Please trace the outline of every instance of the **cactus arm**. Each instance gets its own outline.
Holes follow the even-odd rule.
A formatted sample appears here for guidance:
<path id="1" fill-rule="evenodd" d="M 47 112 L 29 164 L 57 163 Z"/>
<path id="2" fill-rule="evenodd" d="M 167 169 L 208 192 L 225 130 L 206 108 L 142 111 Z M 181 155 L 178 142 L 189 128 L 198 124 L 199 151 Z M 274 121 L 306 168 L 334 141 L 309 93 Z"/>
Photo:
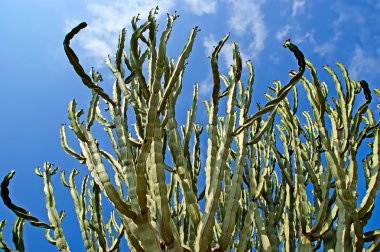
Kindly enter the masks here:
<path id="1" fill-rule="evenodd" d="M 58 167 L 53 170 L 53 165 L 45 161 L 44 166 L 44 171 L 43 173 L 39 171 L 39 168 L 36 168 L 36 172 L 38 176 L 42 175 L 44 184 L 44 192 L 46 196 L 46 208 L 48 213 L 48 217 L 51 224 L 53 228 L 55 242 L 57 247 L 59 251 L 69 251 L 69 247 L 66 241 L 61 225 L 61 220 L 58 213 L 56 209 L 55 201 L 53 192 L 53 188 L 51 182 L 51 176 L 57 173 Z"/>
<path id="2" fill-rule="evenodd" d="M 136 182 L 136 172 L 134 168 L 135 163 L 132 156 L 131 151 L 131 146 L 130 142 L 128 138 L 128 130 L 126 122 L 127 118 L 126 113 L 122 113 L 118 108 L 116 111 L 116 115 L 114 119 L 116 127 L 116 133 L 118 138 L 119 152 L 122 169 L 126 171 L 124 175 L 126 178 L 126 184 L 128 188 L 128 192 L 131 202 L 132 209 L 136 212 L 139 210 L 138 199 L 137 201 Z"/>
<path id="3" fill-rule="evenodd" d="M 46 229 L 45 232 L 45 237 L 49 243 L 55 246 L 56 246 L 56 241 L 51 237 L 50 233 L 50 229 Z"/>
<path id="4" fill-rule="evenodd" d="M 349 121 L 348 114 L 347 110 L 346 97 L 343 91 L 342 85 L 337 76 L 335 72 L 327 65 L 323 68 L 332 76 L 339 98 L 339 109 L 341 117 L 341 123 L 343 127 L 343 133 L 341 146 L 341 150 L 338 151 L 342 152 L 345 151 L 348 147 L 349 141 L 348 143 L 349 137 Z"/>
<path id="5" fill-rule="evenodd" d="M 213 83 L 212 100 L 211 107 L 205 102 L 208 113 L 208 127 L 207 154 L 205 172 L 206 173 L 205 192 L 206 199 L 208 198 L 212 176 L 213 171 L 212 170 L 215 165 L 218 148 L 218 143 L 217 141 L 218 137 L 217 122 L 217 118 L 219 107 L 220 80 L 218 66 L 218 56 L 223 46 L 227 40 L 230 34 L 226 34 L 214 49 L 212 53 L 211 63 L 213 79 Z"/>
<path id="6" fill-rule="evenodd" d="M 303 53 L 294 44 L 290 43 L 290 39 L 284 42 L 284 47 L 288 47 L 290 51 L 294 53 L 298 61 L 299 69 L 298 73 L 292 77 L 288 84 L 278 91 L 277 97 L 269 102 L 261 109 L 247 120 L 240 126 L 235 130 L 234 135 L 238 135 L 246 128 L 250 126 L 250 125 L 264 114 L 276 108 L 281 101 L 285 98 L 288 93 L 293 87 L 302 77 L 305 70 L 305 61 Z"/>
<path id="7" fill-rule="evenodd" d="M 175 119 L 174 110 L 174 102 L 170 100 L 171 98 L 169 97 L 169 102 L 167 109 L 168 122 L 166 128 L 167 126 L 168 138 L 168 144 L 172 154 L 173 160 L 177 167 L 177 172 L 186 202 L 189 206 L 190 216 L 194 225 L 197 226 L 201 215 L 199 206 L 197 203 L 197 198 L 193 190 L 192 185 L 190 180 L 191 176 L 188 170 L 187 166 L 187 162 L 184 155 L 180 138 L 177 127 L 177 123 Z"/>
<path id="8" fill-rule="evenodd" d="M 343 64 L 339 62 L 336 63 L 336 64 L 341 70 L 342 71 L 345 82 L 346 90 L 346 96 L 347 112 L 348 118 L 351 118 L 352 116 L 353 105 L 355 98 L 355 86 L 353 81 L 351 81 L 348 75 L 348 71 L 347 70 Z"/>
<path id="9" fill-rule="evenodd" d="M 104 130 L 107 131 L 109 139 L 110 139 L 112 147 L 115 153 L 118 158 L 120 157 L 120 154 L 118 146 L 116 142 L 115 137 L 113 134 L 113 132 L 111 128 L 106 127 Z"/>
<path id="10" fill-rule="evenodd" d="M 149 35 L 149 60 L 148 64 L 149 72 L 149 86 L 152 87 L 153 85 L 157 59 L 156 42 L 156 32 L 157 26 L 155 16 L 157 14 L 158 8 L 157 6 L 156 8 L 152 9 L 149 15 L 148 20 L 150 20 Z"/>
<path id="11" fill-rule="evenodd" d="M 84 154 L 86 158 L 86 163 L 92 175 L 96 182 L 99 182 L 100 186 L 104 189 L 107 196 L 119 211 L 134 221 L 139 223 L 143 223 L 142 228 L 150 228 L 149 225 L 144 224 L 144 220 L 141 219 L 136 213 L 132 211 L 131 207 L 126 203 L 121 200 L 120 196 L 116 190 L 110 182 L 109 178 L 102 163 L 99 150 L 91 133 L 88 130 L 87 132 L 85 127 L 82 127 L 82 130 L 86 133 L 86 137 L 90 137 L 88 143 L 80 142 L 81 147 Z M 141 240 L 144 242 L 148 242 L 154 248 L 155 244 L 159 244 L 153 242 L 155 238 L 155 234 L 151 232 L 152 237 L 148 236 Z"/>
<path id="12" fill-rule="evenodd" d="M 131 65 L 133 69 L 134 69 L 138 79 L 140 89 L 142 90 L 142 94 L 145 100 L 148 101 L 151 94 L 150 94 L 144 75 L 143 75 L 141 66 L 139 60 L 138 51 L 139 53 L 139 48 L 138 41 L 142 34 L 144 32 L 149 28 L 151 21 L 149 20 L 142 25 L 134 31 L 131 37 L 130 44 Z"/>
<path id="13" fill-rule="evenodd" d="M 244 221 L 243 229 L 240 231 L 239 236 L 239 242 L 236 251 L 241 252 L 242 252 L 246 251 L 247 245 L 249 241 L 249 237 L 250 231 L 251 230 L 254 228 L 254 214 L 255 206 L 252 201 L 251 203 L 246 214 Z"/>
<path id="14" fill-rule="evenodd" d="M 243 177 L 243 168 L 245 164 L 246 160 L 247 149 L 247 141 L 248 133 L 246 129 L 245 132 L 237 137 L 238 145 L 238 153 L 235 159 L 235 163 L 231 186 L 229 190 L 228 189 L 226 204 L 224 208 L 227 215 L 224 215 L 224 218 L 222 226 L 222 231 L 221 235 L 219 239 L 219 245 L 222 251 L 226 250 L 229 245 L 231 238 L 233 230 L 236 224 L 236 215 L 238 208 L 238 201 L 240 201 L 241 196 L 241 192 Z M 233 68 L 234 72 L 233 74 L 235 84 L 239 81 L 241 74 L 242 69 L 240 52 L 236 43 L 233 43 L 232 46 L 234 62 L 235 62 Z M 244 113 L 240 113 L 239 120 L 239 124 L 244 123 Z M 244 106 L 241 110 L 244 111 Z M 230 85 L 228 88 L 232 88 Z"/>
<path id="15" fill-rule="evenodd" d="M 305 182 L 303 172 L 305 169 L 302 164 L 300 141 L 298 137 L 298 131 L 295 124 L 293 119 L 293 124 L 292 126 L 293 130 L 292 143 L 293 149 L 295 153 L 294 157 L 295 161 L 294 163 L 295 171 L 295 191 L 297 195 L 295 202 L 296 206 L 296 213 L 298 214 L 297 218 L 300 222 L 301 230 L 300 229 L 301 236 L 300 234 L 301 239 L 299 243 L 299 247 L 300 251 L 310 251 L 311 247 L 311 243 L 308 237 L 305 236 L 308 230 L 310 223 L 308 223 L 307 216 L 309 215 L 308 202 L 306 191 Z"/>
<path id="16" fill-rule="evenodd" d="M 367 110 L 370 103 L 372 99 L 371 94 L 371 92 L 366 81 L 363 80 L 359 82 L 364 92 L 366 100 L 365 103 L 360 106 L 357 112 L 354 117 L 350 133 L 351 137 L 350 141 L 351 145 L 350 146 L 349 165 L 347 169 L 349 173 L 350 181 L 350 191 L 354 192 L 356 189 L 357 182 L 358 178 L 358 165 L 356 161 L 356 156 L 358 149 L 356 148 L 355 150 L 355 138 L 358 133 L 360 123 L 361 123 L 363 116 L 363 115 Z"/>
<path id="17" fill-rule="evenodd" d="M 78 209 L 77 217 L 79 221 L 81 230 L 82 238 L 84 242 L 84 245 L 87 250 L 87 251 L 91 252 L 95 251 L 91 243 L 90 237 L 88 233 L 89 227 L 89 223 L 87 219 L 87 215 L 86 196 L 86 191 L 88 178 L 87 174 L 82 181 L 80 198 L 79 199 Z M 75 189 L 76 192 L 75 186 L 74 175 L 73 175 L 71 176 L 70 177 L 70 188 L 71 190 Z"/>
<path id="18" fill-rule="evenodd" d="M 124 214 L 128 217 L 132 219 L 136 219 L 136 213 L 132 210 L 130 205 L 126 203 L 121 199 L 119 194 L 112 184 L 104 166 L 101 157 L 98 147 L 92 134 L 90 131 L 85 131 L 85 136 L 88 141 L 87 143 L 82 143 L 82 147 L 84 144 L 87 149 L 82 151 L 86 151 L 91 163 L 90 167 L 94 167 L 91 173 L 95 175 L 98 179 L 97 184 L 99 181 L 101 187 L 104 188 L 106 195 L 115 206 L 117 210 Z"/>
<path id="19" fill-rule="evenodd" d="M 338 196 L 341 201 L 341 205 L 349 214 L 352 219 L 352 221 L 356 238 L 355 246 L 359 249 L 363 246 L 362 238 L 362 227 L 359 220 L 358 215 L 354 208 L 354 200 L 353 195 L 349 193 L 344 183 L 345 177 L 346 177 L 343 170 L 342 163 L 337 156 L 342 148 L 337 141 L 338 133 L 337 129 L 339 126 L 337 121 L 339 114 L 326 105 L 325 108 L 330 118 L 332 125 L 332 133 L 330 138 L 324 125 L 324 120 L 316 120 L 318 128 L 319 135 L 321 139 L 322 146 L 325 150 L 327 161 L 327 167 L 329 167 L 335 180 L 337 188 Z M 348 230 L 342 227 L 337 231 L 339 235 L 338 244 L 344 240 Z M 321 115 L 320 107 L 313 106 L 314 114 L 318 119 Z M 327 94 L 327 90 L 320 89 L 325 102 Z M 311 66 L 311 70 L 313 78 L 316 82 L 318 78 L 314 77 L 316 71 Z M 315 83 L 315 87 L 319 88 L 319 83 Z M 346 217 L 342 214 L 339 219 Z M 331 137 L 333 141 L 329 141 Z M 368 95 L 368 91 L 366 96 L 370 96 Z"/>
<path id="20" fill-rule="evenodd" d="M 251 138 L 249 142 L 247 142 L 247 145 L 250 145 L 255 144 L 260 140 L 263 135 L 268 129 L 273 124 L 274 118 L 277 112 L 277 108 L 274 108 L 269 115 L 267 120 L 262 126 L 258 132 Z"/>
<path id="21" fill-rule="evenodd" d="M 251 198 L 250 202 L 249 207 L 245 216 L 244 221 L 243 229 L 239 232 L 239 242 L 237 247 L 237 251 L 245 251 L 249 242 L 249 238 L 250 230 L 253 230 L 255 227 L 254 217 L 255 213 L 255 209 L 257 206 L 256 201 L 261 194 L 264 187 L 264 178 L 269 170 L 264 168 L 262 175 L 260 176 L 259 183 L 256 182 L 257 174 L 256 170 L 253 166 L 250 170 L 249 183 L 249 189 L 250 189 L 249 193 Z M 257 158 L 259 161 L 259 152 Z"/>
<path id="22" fill-rule="evenodd" d="M 178 241 L 174 241 L 173 232 L 170 225 L 171 217 L 170 218 L 169 202 L 167 196 L 167 188 L 165 182 L 165 174 L 163 162 L 163 158 L 162 151 L 163 145 L 161 141 L 162 133 L 160 127 L 160 121 L 158 120 L 156 121 L 154 137 L 151 147 L 151 163 L 150 167 L 152 172 L 151 174 L 154 185 L 154 196 L 159 214 L 161 219 L 161 225 L 160 229 L 166 246 L 170 249 L 175 248 L 177 251 L 180 247 L 180 244 L 178 244 Z"/>
<path id="23" fill-rule="evenodd" d="M 338 157 L 340 148 L 339 144 L 338 135 L 337 128 L 338 130 L 337 119 L 334 110 L 330 110 L 329 115 L 332 125 L 332 141 L 321 133 L 322 141 L 326 150 L 327 163 L 331 170 L 333 176 L 335 180 L 337 189 L 338 197 L 340 199 L 341 205 L 345 210 L 346 214 L 350 216 L 350 222 L 345 221 L 346 228 L 342 228 L 340 235 L 341 241 L 346 241 L 347 232 L 349 232 L 349 225 L 351 222 L 354 228 L 355 237 L 355 244 L 356 248 L 360 250 L 363 246 L 363 228 L 361 224 L 359 219 L 358 214 L 355 209 L 355 201 L 354 196 L 345 185 L 345 180 L 346 176 L 342 161 Z M 339 217 L 339 221 L 342 218 L 346 218 L 346 215 L 342 214 Z M 330 142 L 331 146 L 327 146 Z M 349 243 L 347 242 L 345 245 Z"/>
<path id="24" fill-rule="evenodd" d="M 120 73 L 123 78 L 125 73 L 122 65 L 122 59 L 124 47 L 125 41 L 126 30 L 127 29 L 123 28 L 120 33 L 118 39 L 118 43 L 116 55 L 115 60 L 116 67 L 119 71 Z"/>
<path id="25" fill-rule="evenodd" d="M 334 205 L 330 210 L 325 218 L 325 222 L 323 224 L 319 229 L 315 229 L 310 232 L 310 236 L 311 235 L 313 240 L 317 240 L 324 236 L 327 232 L 331 230 L 332 226 L 338 215 L 338 209 L 337 205 Z"/>
<path id="26" fill-rule="evenodd" d="M 378 127 L 375 132 L 374 135 L 373 151 L 372 162 L 372 169 L 371 173 L 367 187 L 366 193 L 360 205 L 358 210 L 358 214 L 360 219 L 364 217 L 372 207 L 374 205 L 375 197 L 376 197 L 379 186 L 380 174 L 379 169 L 380 171 L 380 166 L 379 162 L 380 158 L 380 127 Z"/>
<path id="27" fill-rule="evenodd" d="M 193 183 L 194 193 L 197 194 L 198 192 L 198 190 L 195 181 L 198 181 L 198 177 L 200 170 L 201 165 L 200 152 L 201 154 L 200 145 L 200 136 L 203 130 L 203 127 L 198 124 L 195 124 L 194 127 L 194 133 L 195 133 L 194 137 L 193 156 L 192 161 L 193 159 Z"/>
<path id="28" fill-rule="evenodd" d="M 184 155 L 189 161 L 190 159 L 190 157 L 189 146 L 191 134 L 193 129 L 194 123 L 196 116 L 197 105 L 198 99 L 198 86 L 197 82 L 194 86 L 193 98 L 192 103 L 192 107 L 188 112 L 187 118 L 187 122 L 185 128 L 184 142 L 183 146 L 184 150 Z"/>
<path id="29" fill-rule="evenodd" d="M 366 251 L 371 252 L 378 251 L 380 248 L 380 229 L 378 229 L 371 231 L 367 232 L 364 234 L 364 238 L 366 242 L 369 242 L 373 241 L 367 249 Z"/>
<path id="30" fill-rule="evenodd" d="M 97 235 L 98 240 L 100 248 L 104 251 L 108 251 L 108 247 L 105 233 L 104 232 L 104 224 L 102 214 L 101 200 L 100 189 L 99 184 L 98 186 L 95 182 L 93 185 L 93 200 L 92 204 L 93 210 L 92 216 L 94 221 L 94 229 Z"/>
<path id="31" fill-rule="evenodd" d="M 316 99 L 317 102 L 315 102 L 311 104 L 313 108 L 314 115 L 319 126 L 320 125 L 323 129 L 325 126 L 325 119 L 324 115 L 326 111 L 326 106 L 328 106 L 326 99 L 327 93 L 325 96 L 323 90 L 323 85 L 321 88 L 321 85 L 318 79 L 316 70 L 312 63 L 310 61 L 306 60 L 306 64 L 310 71 L 312 77 L 316 95 L 314 94 L 310 96 L 311 98 Z"/>
<path id="32" fill-rule="evenodd" d="M 130 90 L 126 87 L 125 82 L 123 79 L 122 73 L 121 72 L 116 66 L 112 65 L 109 55 L 106 59 L 106 64 L 110 70 L 111 70 L 114 75 L 116 79 L 116 87 L 120 90 L 122 91 L 125 96 L 129 96 Z M 134 77 L 135 69 L 131 74 L 131 78 L 133 78 Z M 125 36 L 125 34 L 121 34 L 120 36 Z M 116 97 L 118 98 L 118 94 Z M 132 80 L 127 80 L 130 81 Z M 116 92 L 118 92 L 117 90 Z"/>
<path id="33" fill-rule="evenodd" d="M 177 16 L 176 15 L 172 16 L 168 16 L 167 21 L 167 26 L 161 37 L 159 47 L 157 63 L 154 80 L 153 84 L 151 88 L 152 92 L 149 99 L 149 109 L 146 118 L 147 123 L 146 123 L 144 135 L 145 139 L 139 155 L 137 161 L 137 169 L 136 167 L 137 177 L 136 190 L 141 211 L 144 215 L 148 211 L 146 193 L 147 195 L 147 183 L 145 178 L 146 164 L 146 158 L 149 153 L 151 144 L 153 139 L 154 133 L 155 122 L 158 116 L 157 109 L 159 100 L 159 96 L 161 81 L 165 64 L 166 51 L 166 47 L 168 39 L 172 30 L 173 22 Z M 131 50 L 134 51 L 132 45 L 132 39 L 131 42 Z"/>
<path id="34" fill-rule="evenodd" d="M 23 218 L 17 217 L 12 228 L 12 239 L 15 245 L 16 251 L 19 252 L 24 252 L 25 250 L 23 235 L 23 232 L 25 221 Z M 46 229 L 47 231 L 50 229 Z"/>
<path id="35" fill-rule="evenodd" d="M 3 229 L 6 223 L 6 220 L 2 220 L 1 222 L 0 220 L 0 248 L 4 250 L 2 251 L 9 252 L 13 252 L 11 248 L 9 248 L 7 244 L 5 242 L 3 235 Z"/>
<path id="36" fill-rule="evenodd" d="M 75 181 L 75 176 L 80 172 L 74 168 L 69 177 L 69 182 L 67 183 L 65 179 L 65 173 L 63 170 L 61 173 L 61 180 L 64 185 L 70 189 L 70 193 L 72 198 L 74 202 L 74 206 L 78 221 L 81 232 L 82 240 L 83 238 L 84 245 L 87 251 L 93 252 L 95 251 L 92 246 L 88 232 L 89 227 L 88 226 L 86 204 L 85 193 L 88 179 L 88 175 L 85 176 L 82 182 L 81 195 L 77 192 Z"/>
<path id="37" fill-rule="evenodd" d="M 118 234 L 118 235 L 111 245 L 109 249 L 107 250 L 108 252 L 119 251 L 119 248 L 121 240 L 124 234 L 124 227 L 122 227 Z"/>
<path id="38" fill-rule="evenodd" d="M 31 225 L 38 227 L 50 229 L 52 228 L 51 226 L 45 223 L 40 221 L 40 220 L 33 216 L 26 210 L 18 206 L 13 203 L 9 196 L 9 188 L 8 190 L 9 183 L 13 176 L 14 176 L 15 172 L 14 170 L 11 170 L 4 178 L 1 184 L 1 196 L 5 205 L 11 210 L 19 217 L 24 219 L 31 223 Z"/>
<path id="39" fill-rule="evenodd" d="M 96 108 L 99 100 L 99 96 L 96 92 L 92 91 L 92 97 L 88 111 L 87 120 L 87 129 L 90 129 L 91 125 L 92 126 L 96 116 Z"/>
<path id="40" fill-rule="evenodd" d="M 114 104 L 111 98 L 106 94 L 102 88 L 94 84 L 91 79 L 85 72 L 81 65 L 80 64 L 79 60 L 74 51 L 71 49 L 70 44 L 71 39 L 81 30 L 85 28 L 88 25 L 84 22 L 83 22 L 78 25 L 78 26 L 74 28 L 66 35 L 63 43 L 65 52 L 68 58 L 70 63 L 74 68 L 75 72 L 81 77 L 83 83 L 88 87 L 93 90 L 97 93 L 105 100 L 111 104 L 114 105 Z"/>
<path id="41" fill-rule="evenodd" d="M 346 224 L 347 217 L 346 215 L 346 211 L 339 211 L 338 216 L 337 228 L 336 233 L 336 240 L 335 251 L 344 251 L 349 248 L 347 246 L 349 243 L 349 225 Z M 343 207 L 341 202 L 338 197 L 337 202 L 338 208 L 343 209 L 344 209 L 344 205 Z"/>
<path id="42" fill-rule="evenodd" d="M 119 177 L 123 179 L 124 183 L 125 181 L 125 176 L 122 167 L 118 162 L 111 154 L 104 150 L 99 150 L 101 154 L 111 165 L 115 172 Z"/>
<path id="43" fill-rule="evenodd" d="M 134 232 L 136 228 L 136 225 L 131 221 L 129 221 L 125 218 L 121 217 L 123 226 L 125 230 L 124 235 L 124 236 L 126 239 L 130 249 L 131 249 L 131 251 L 143 252 L 145 251 L 142 247 L 139 241 L 137 235 L 136 237 L 136 232 Z"/>
<path id="44" fill-rule="evenodd" d="M 191 52 L 194 41 L 196 35 L 200 30 L 196 27 L 194 28 L 193 28 L 190 34 L 186 44 L 183 50 L 179 56 L 178 60 L 168 82 L 164 93 L 159 106 L 158 111 L 161 112 L 163 111 L 166 105 L 168 97 L 172 91 L 172 89 L 174 85 L 177 81 L 180 74 L 185 65 L 185 61 L 189 56 Z"/>
<path id="45" fill-rule="evenodd" d="M 297 112 L 298 108 L 298 94 L 297 87 L 295 86 L 293 86 L 293 110 L 292 112 L 294 116 Z"/>
<path id="46" fill-rule="evenodd" d="M 68 109 L 68 117 L 70 121 L 70 125 L 72 129 L 80 140 L 84 142 L 87 142 L 87 140 L 82 129 L 81 128 L 78 122 L 78 118 L 83 112 L 84 111 L 80 110 L 77 115 L 76 108 L 76 102 L 77 101 L 73 100 L 69 102 Z"/>
<path id="47" fill-rule="evenodd" d="M 126 52 L 124 50 L 122 55 L 123 55 L 124 64 L 127 66 L 128 70 L 132 72 L 133 70 L 132 66 L 131 65 L 130 61 Z"/>
<path id="48" fill-rule="evenodd" d="M 258 208 L 257 202 L 252 202 L 254 209 L 254 213 L 255 225 L 259 237 L 263 251 L 272 251 L 273 248 L 274 250 L 276 249 L 272 247 L 271 244 L 269 237 L 266 231 L 265 224 L 264 224 Z"/>
<path id="49" fill-rule="evenodd" d="M 214 216 L 217 206 L 218 200 L 220 196 L 221 190 L 221 182 L 224 176 L 224 170 L 226 165 L 226 161 L 228 157 L 231 144 L 233 139 L 232 133 L 235 126 L 236 118 L 236 112 L 234 111 L 234 107 L 236 92 L 236 87 L 235 82 L 231 82 L 228 91 L 229 93 L 227 103 L 226 114 L 224 122 L 223 132 L 220 140 L 221 146 L 217 154 L 216 162 L 214 167 L 209 190 L 209 196 L 206 200 L 205 213 L 202 217 L 202 219 L 198 227 L 196 240 L 195 241 L 195 251 L 204 251 L 210 245 L 212 237 L 212 228 L 215 222 L 215 218 Z"/>
<path id="50" fill-rule="evenodd" d="M 85 159 L 82 155 L 77 153 L 68 145 L 67 140 L 66 134 L 65 131 L 65 124 L 61 124 L 60 131 L 60 133 L 61 145 L 65 152 L 70 155 L 76 159 L 81 163 L 85 161 Z"/>
<path id="51" fill-rule="evenodd" d="M 249 77 L 247 83 L 247 88 L 245 92 L 246 96 L 246 99 L 244 104 L 246 104 L 244 111 L 244 118 L 246 118 L 251 104 L 252 93 L 253 89 L 254 77 L 255 77 L 253 65 L 249 59 L 246 63 L 249 70 Z"/>
<path id="52" fill-rule="evenodd" d="M 111 122 L 110 122 L 105 118 L 102 116 L 101 111 L 98 105 L 95 110 L 96 112 L 95 117 L 97 121 L 98 122 L 104 126 L 104 127 L 108 128 L 112 129 L 110 128 L 115 128 L 115 125 Z"/>
<path id="53" fill-rule="evenodd" d="M 321 178 L 320 177 L 321 185 L 321 193 L 322 201 L 319 206 L 319 208 L 316 219 L 311 229 L 310 234 L 316 237 L 321 231 L 325 222 L 327 221 L 326 216 L 328 215 L 329 199 L 329 193 L 331 177 L 331 173 L 330 169 L 326 169 L 326 174 Z"/>

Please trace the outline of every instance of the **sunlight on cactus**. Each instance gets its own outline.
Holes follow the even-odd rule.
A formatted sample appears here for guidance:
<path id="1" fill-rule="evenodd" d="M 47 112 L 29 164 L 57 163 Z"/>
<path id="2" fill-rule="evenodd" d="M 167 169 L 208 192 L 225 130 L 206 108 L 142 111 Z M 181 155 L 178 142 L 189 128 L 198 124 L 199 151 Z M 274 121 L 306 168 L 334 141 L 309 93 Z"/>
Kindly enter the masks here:
<path id="1" fill-rule="evenodd" d="M 64 170 L 61 174 L 61 181 L 72 197 L 85 249 L 89 251 L 121 251 L 121 243 L 126 241 L 130 251 L 311 251 L 321 249 L 331 251 L 362 251 L 366 242 L 367 251 L 377 251 L 380 247 L 379 229 L 368 232 L 362 231 L 372 215 L 380 181 L 379 166 L 380 128 L 373 111 L 369 107 L 372 100 L 372 93 L 367 82 L 351 80 L 343 64 L 337 63 L 343 82 L 329 65 L 323 68 L 331 75 L 338 97 L 329 102 L 327 84 L 320 81 L 313 65 L 289 39 L 282 45 L 295 55 L 299 69 L 290 73 L 290 80 L 284 86 L 277 80 L 265 95 L 268 101 L 264 106 L 259 106 L 256 113 L 250 115 L 254 78 L 254 70 L 250 61 L 246 62 L 248 81 L 241 80 L 243 65 L 237 43 L 232 43 L 233 63 L 226 76 L 218 71 L 218 55 L 230 35 L 225 36 L 214 48 L 211 57 L 213 84 L 211 99 L 205 102 L 208 118 L 205 128 L 195 121 L 198 107 L 198 84 L 194 85 L 192 104 L 187 113 L 186 125 L 179 126 L 175 112 L 177 99 L 181 92 L 186 63 L 199 29 L 192 29 L 185 45 L 176 62 L 166 56 L 166 48 L 177 14 L 168 15 L 166 27 L 161 36 L 157 38 L 156 8 L 152 10 L 144 23 L 138 25 L 138 16 L 133 19 L 129 54 L 124 49 L 126 30 L 120 32 L 115 62 L 109 56 L 105 62 L 115 77 L 112 94 L 108 94 L 100 85 L 103 77 L 92 69 L 88 76 L 69 43 L 87 24 L 81 23 L 65 36 L 64 49 L 71 64 L 83 83 L 91 90 L 92 98 L 84 120 L 75 100 L 69 101 L 68 112 L 70 126 L 62 125 L 60 129 L 62 147 L 66 152 L 88 168 L 89 174 L 85 176 L 79 189 L 75 178 L 79 171 L 74 169 L 67 178 Z M 18 216 L 12 229 L 15 251 L 24 251 L 23 230 L 25 221 L 46 230 L 46 239 L 61 251 L 70 251 L 61 225 L 65 213 L 56 210 L 51 177 L 59 170 L 49 163 L 44 163 L 44 170 L 36 169 L 36 174 L 43 179 L 49 224 L 41 221 L 10 200 L 8 185 L 15 172 L 11 171 L 1 183 L 1 195 L 6 206 Z M 106 130 L 113 150 L 103 150 L 90 128 L 97 122 Z M 303 88 L 312 110 L 299 111 L 298 91 Z M 81 150 L 70 147 L 66 135 L 67 127 L 75 134 Z M 359 173 L 364 173 L 366 194 L 358 198 L 357 191 Z M 0 223 L 0 247 L 5 251 L 13 251 L 2 236 L 5 220 Z M 102 204 L 107 199 L 115 207 L 105 220 Z M 207 150 L 201 149 L 200 134 L 207 135 Z M 363 92 L 365 101 L 355 110 L 353 106 Z M 368 153 L 358 155 L 359 148 L 366 141 Z M 207 153 L 205 160 L 201 160 L 201 152 Z M 380 90 L 374 89 L 375 96 L 380 96 Z"/>

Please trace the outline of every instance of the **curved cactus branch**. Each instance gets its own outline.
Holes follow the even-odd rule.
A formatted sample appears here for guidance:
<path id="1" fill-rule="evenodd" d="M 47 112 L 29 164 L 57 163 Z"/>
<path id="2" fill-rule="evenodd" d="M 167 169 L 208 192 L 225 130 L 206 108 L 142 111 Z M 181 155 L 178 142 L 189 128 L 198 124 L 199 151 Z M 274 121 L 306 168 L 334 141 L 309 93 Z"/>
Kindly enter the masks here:
<path id="1" fill-rule="evenodd" d="M 4 178 L 1 184 L 1 196 L 5 205 L 17 215 L 17 216 L 26 220 L 32 225 L 38 227 L 50 229 L 52 228 L 51 226 L 45 223 L 40 221 L 40 220 L 33 216 L 26 210 L 18 206 L 13 203 L 9 196 L 9 188 L 8 190 L 9 183 L 13 176 L 14 176 L 15 172 L 14 170 L 11 170 Z"/>

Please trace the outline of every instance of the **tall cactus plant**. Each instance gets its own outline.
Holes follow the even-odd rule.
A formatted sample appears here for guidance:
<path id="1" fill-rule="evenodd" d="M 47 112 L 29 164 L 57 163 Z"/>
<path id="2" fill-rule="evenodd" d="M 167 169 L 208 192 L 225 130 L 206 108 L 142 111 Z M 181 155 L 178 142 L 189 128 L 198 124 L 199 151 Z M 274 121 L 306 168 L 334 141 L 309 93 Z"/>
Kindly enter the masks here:
<path id="1" fill-rule="evenodd" d="M 87 251 L 120 251 L 120 244 L 126 241 L 131 251 L 249 251 L 253 249 L 260 251 L 313 251 L 323 247 L 323 251 L 362 251 L 366 242 L 368 251 L 380 250 L 380 235 L 378 229 L 368 232 L 364 229 L 372 215 L 379 186 L 380 126 L 369 106 L 372 100 L 372 93 L 367 82 L 351 80 L 346 69 L 341 63 L 337 63 L 343 78 L 343 83 L 331 67 L 325 66 L 325 70 L 331 75 L 338 97 L 329 102 L 327 84 L 319 80 L 316 70 L 297 47 L 287 39 L 283 45 L 296 56 L 299 70 L 290 72 L 290 79 L 285 86 L 276 80 L 266 95 L 268 102 L 250 116 L 255 71 L 250 61 L 246 62 L 249 76 L 247 82 L 241 81 L 243 66 L 238 45 L 232 42 L 233 64 L 226 75 L 219 72 L 218 55 L 228 39 L 228 34 L 214 47 L 211 58 L 213 85 L 211 100 L 205 101 L 208 117 L 207 125 L 203 126 L 196 122 L 199 86 L 195 84 L 191 108 L 187 112 L 186 124 L 179 127 L 175 113 L 176 103 L 182 89 L 185 67 L 199 29 L 193 28 L 177 61 L 166 56 L 166 48 L 177 14 L 167 16 L 167 26 L 158 40 L 155 8 L 144 23 L 138 24 L 138 16 L 132 20 L 133 32 L 131 36 L 129 52 L 124 51 L 126 36 L 125 29 L 120 32 L 115 62 L 108 57 L 105 62 L 115 77 L 112 94 L 108 94 L 101 86 L 102 76 L 92 69 L 88 75 L 70 45 L 71 41 L 87 24 L 81 23 L 65 36 L 64 49 L 71 65 L 82 81 L 91 91 L 92 98 L 85 119 L 80 119 L 85 111 L 76 109 L 76 100 L 70 101 L 68 108 L 69 127 L 79 141 L 80 151 L 70 147 L 66 137 L 66 124 L 60 127 L 62 148 L 70 155 L 86 166 L 90 174 L 85 176 L 79 191 L 75 178 L 79 171 L 74 169 L 67 180 L 65 172 L 61 172 L 61 180 L 72 196 L 84 246 Z M 58 169 L 45 162 L 43 171 L 36 169 L 37 175 L 43 178 L 49 224 L 41 221 L 10 200 L 8 186 L 14 170 L 6 176 L 1 185 L 1 195 L 6 206 L 18 216 L 12 230 L 16 251 L 24 251 L 23 230 L 25 221 L 46 230 L 46 239 L 61 251 L 70 251 L 61 226 L 65 212 L 57 213 L 51 179 Z M 91 129 L 94 123 L 102 125 L 108 134 L 113 149 L 105 151 Z M 302 87 L 307 95 L 311 111 L 298 111 L 298 92 Z M 357 191 L 359 173 L 364 173 L 366 194 L 358 198 Z M 5 220 L 0 225 L 0 248 L 6 251 L 13 251 L 6 243 L 2 235 Z M 115 207 L 105 220 L 102 204 L 106 199 Z M 360 162 L 359 148 L 366 140 L 369 146 L 364 159 Z M 200 134 L 207 134 L 207 150 L 201 150 Z M 356 111 L 353 106 L 363 92 L 365 100 Z M 205 163 L 201 158 L 201 152 L 207 153 Z M 310 72 L 311 80 L 304 76 L 305 70 Z M 205 180 L 205 188 L 200 187 L 199 180 Z M 380 96 L 380 90 L 374 89 L 375 96 Z M 199 175 L 203 168 L 206 175 Z"/>

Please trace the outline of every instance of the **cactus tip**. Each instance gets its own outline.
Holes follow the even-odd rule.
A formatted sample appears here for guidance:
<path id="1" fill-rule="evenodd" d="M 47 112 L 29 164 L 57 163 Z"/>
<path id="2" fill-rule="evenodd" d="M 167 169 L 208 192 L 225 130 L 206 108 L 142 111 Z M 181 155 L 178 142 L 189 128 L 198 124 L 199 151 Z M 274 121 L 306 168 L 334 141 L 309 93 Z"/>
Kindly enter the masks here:
<path id="1" fill-rule="evenodd" d="M 286 48 L 289 44 L 291 41 L 291 40 L 292 39 L 288 38 L 284 41 L 283 46 L 284 47 Z"/>

